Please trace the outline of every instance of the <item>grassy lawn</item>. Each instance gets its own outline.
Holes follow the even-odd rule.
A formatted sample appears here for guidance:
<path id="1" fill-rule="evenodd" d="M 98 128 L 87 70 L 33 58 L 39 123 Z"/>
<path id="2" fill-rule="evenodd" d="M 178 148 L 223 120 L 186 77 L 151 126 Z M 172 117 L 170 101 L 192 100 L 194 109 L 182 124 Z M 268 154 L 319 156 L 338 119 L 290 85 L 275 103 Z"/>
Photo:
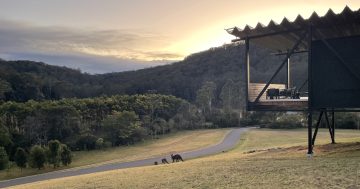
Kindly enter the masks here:
<path id="1" fill-rule="evenodd" d="M 320 130 L 315 148 L 315 156 L 309 160 L 306 156 L 306 130 L 282 130 L 254 129 L 245 134 L 238 146 L 232 151 L 212 156 L 172 164 L 132 168 L 58 179 L 19 186 L 14 188 L 51 188 L 55 189 L 62 188 L 360 188 L 360 131 L 348 130 L 336 130 L 336 136 L 337 144 L 330 144 L 328 130 Z M 254 149 L 255 153 L 244 153 Z"/>
<path id="2" fill-rule="evenodd" d="M 145 142 L 126 147 L 127 146 L 105 149 L 107 150 L 102 150 L 84 151 L 74 152 L 74 156 L 72 164 L 67 167 L 61 167 L 57 169 L 53 169 L 51 166 L 41 170 L 29 168 L 21 170 L 18 167 L 14 166 L 9 170 L 0 172 L 0 179 L 2 180 L 47 172 L 67 168 L 76 168 L 84 166 L 95 166 L 95 165 L 113 162 L 122 162 L 143 159 L 156 156 L 167 155 L 178 152 L 194 150 L 221 142 L 225 134 L 229 132 L 229 129 L 214 129 L 210 130 L 181 131 L 174 134 L 165 135 L 159 139 L 153 140 L 149 140 Z"/>

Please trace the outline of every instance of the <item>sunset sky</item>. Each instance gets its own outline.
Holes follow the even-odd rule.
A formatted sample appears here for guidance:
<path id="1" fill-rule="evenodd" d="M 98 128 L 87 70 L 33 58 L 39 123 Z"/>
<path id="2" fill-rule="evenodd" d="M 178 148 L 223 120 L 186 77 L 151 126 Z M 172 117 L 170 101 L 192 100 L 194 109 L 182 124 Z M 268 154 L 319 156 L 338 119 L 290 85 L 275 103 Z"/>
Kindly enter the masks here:
<path id="1" fill-rule="evenodd" d="M 331 7 L 337 14 L 347 5 L 353 10 L 360 9 L 360 0 L 269 0 L 253 0 L 249 1 L 237 0 L 228 0 L 224 1 L 214 0 L 0 0 L 0 58 L 7 60 L 25 59 L 45 62 L 50 64 L 78 68 L 85 72 L 94 73 L 116 72 L 135 69 L 164 64 L 180 60 L 189 54 L 215 47 L 229 42 L 234 38 L 223 30 L 235 26 L 243 27 L 247 24 L 254 26 L 259 21 L 266 25 L 272 19 L 279 23 L 285 16 L 292 21 L 299 13 L 306 19 L 314 10 L 321 16 Z"/>

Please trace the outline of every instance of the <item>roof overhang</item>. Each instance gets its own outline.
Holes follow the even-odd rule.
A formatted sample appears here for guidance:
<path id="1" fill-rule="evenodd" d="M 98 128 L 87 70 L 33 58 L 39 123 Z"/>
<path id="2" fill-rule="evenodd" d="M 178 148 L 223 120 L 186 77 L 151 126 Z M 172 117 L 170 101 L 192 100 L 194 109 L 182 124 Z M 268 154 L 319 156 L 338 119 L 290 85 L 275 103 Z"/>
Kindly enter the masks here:
<path id="1" fill-rule="evenodd" d="M 309 28 L 310 26 L 317 32 L 314 32 L 312 40 L 328 39 L 346 37 L 355 36 L 360 35 L 360 10 L 352 11 L 347 5 L 342 12 L 338 14 L 336 14 L 330 9 L 325 15 L 321 17 L 315 12 L 307 19 L 303 19 L 302 15 L 298 15 L 296 19 L 291 22 L 285 17 L 280 24 L 278 24 L 271 20 L 267 26 L 260 23 L 257 24 L 255 28 L 246 25 L 244 29 L 240 29 L 237 27 L 226 29 L 228 33 L 237 37 L 237 40 L 245 40 L 246 38 L 250 39 L 252 43 L 268 48 L 276 52 L 284 52 L 292 48 L 292 47 Z M 303 41 L 296 50 L 299 51 L 308 49 L 306 41 Z"/>

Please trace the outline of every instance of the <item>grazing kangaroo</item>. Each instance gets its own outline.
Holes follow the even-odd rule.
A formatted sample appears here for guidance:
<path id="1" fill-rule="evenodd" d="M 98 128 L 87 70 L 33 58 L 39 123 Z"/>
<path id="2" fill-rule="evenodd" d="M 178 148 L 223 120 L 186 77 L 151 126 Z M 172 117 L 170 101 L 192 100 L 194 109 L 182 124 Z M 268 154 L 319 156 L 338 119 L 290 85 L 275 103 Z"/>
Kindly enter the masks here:
<path id="1" fill-rule="evenodd" d="M 181 161 L 179 160 L 183 161 L 182 157 L 178 154 L 173 155 L 172 153 L 171 156 L 173 163 L 176 161 L 177 162 Z"/>
<path id="2" fill-rule="evenodd" d="M 166 158 L 164 158 L 160 161 L 162 161 L 162 164 L 169 164 Z"/>

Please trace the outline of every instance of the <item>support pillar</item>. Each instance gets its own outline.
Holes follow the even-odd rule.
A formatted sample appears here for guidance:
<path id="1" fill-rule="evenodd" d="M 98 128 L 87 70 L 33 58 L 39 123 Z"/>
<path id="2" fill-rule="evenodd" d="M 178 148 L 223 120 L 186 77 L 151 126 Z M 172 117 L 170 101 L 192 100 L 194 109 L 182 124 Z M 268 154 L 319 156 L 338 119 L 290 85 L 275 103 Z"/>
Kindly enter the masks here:
<path id="1" fill-rule="evenodd" d="M 335 141 L 335 112 L 333 108 L 332 113 L 332 125 L 331 123 L 332 130 L 332 134 L 333 134 L 332 138 L 332 142 L 334 145 Z"/>
<path id="2" fill-rule="evenodd" d="M 309 110 L 308 115 L 308 153 L 307 153 L 309 157 L 311 157 L 313 153 L 312 137 L 312 112 L 313 114 L 312 110 Z"/>
<path id="3" fill-rule="evenodd" d="M 321 111 L 319 115 L 319 116 L 315 129 L 314 134 L 312 138 L 312 145 L 314 146 L 316 138 L 318 131 L 319 126 L 321 122 L 323 113 L 325 112 Z"/>
<path id="4" fill-rule="evenodd" d="M 249 105 L 249 97 L 248 97 L 250 81 L 250 63 L 249 46 L 249 40 L 247 37 L 245 40 L 245 60 L 244 65 L 245 77 L 244 79 L 246 84 L 245 87 L 246 94 L 245 92 L 246 106 L 247 108 L 245 109 L 249 110 L 248 103 Z"/>
<path id="5" fill-rule="evenodd" d="M 333 145 L 335 143 L 334 139 L 334 135 L 333 126 L 334 125 L 330 124 L 327 112 L 325 112 L 325 116 L 326 120 L 330 135 L 332 143 Z"/>
<path id="6" fill-rule="evenodd" d="M 286 89 L 289 89 L 291 87 L 290 80 L 290 56 L 289 56 L 287 61 L 286 68 Z"/>
<path id="7" fill-rule="evenodd" d="M 313 29 L 311 25 L 310 25 L 308 29 L 307 43 L 308 47 L 308 89 L 309 93 L 308 102 L 308 153 L 308 157 L 312 157 L 313 153 L 312 136 L 312 116 L 313 112 L 312 101 L 312 31 Z"/>

